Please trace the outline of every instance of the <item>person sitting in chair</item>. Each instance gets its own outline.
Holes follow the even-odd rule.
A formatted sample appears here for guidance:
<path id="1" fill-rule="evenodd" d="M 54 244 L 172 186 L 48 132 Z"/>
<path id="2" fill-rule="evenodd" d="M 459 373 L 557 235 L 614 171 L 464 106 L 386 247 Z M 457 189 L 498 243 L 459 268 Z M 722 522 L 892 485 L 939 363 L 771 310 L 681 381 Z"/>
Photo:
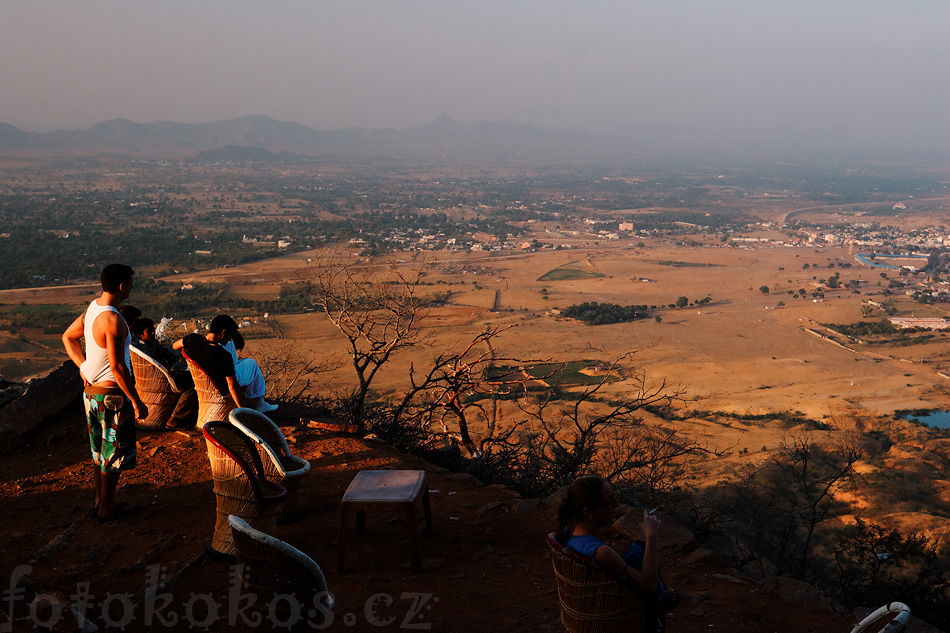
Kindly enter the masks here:
<path id="1" fill-rule="evenodd" d="M 204 370 L 214 382 L 222 387 L 226 386 L 234 402 L 240 407 L 253 408 L 263 413 L 273 412 L 278 409 L 278 405 L 269 403 L 264 400 L 266 389 L 264 377 L 257 363 L 252 358 L 238 359 L 232 341 L 235 335 L 240 336 L 236 322 L 229 315 L 218 315 L 212 321 L 207 335 L 190 334 L 172 344 L 174 350 L 181 350 Z"/>
<path id="2" fill-rule="evenodd" d="M 133 336 L 132 345 L 163 365 L 169 372 L 180 359 L 180 355 L 158 342 L 156 336 L 156 327 L 152 319 L 140 317 L 135 319 L 130 326 L 130 330 Z"/>
<path id="3" fill-rule="evenodd" d="M 597 536 L 601 529 L 613 524 L 615 512 L 619 504 L 614 496 L 610 485 L 605 479 L 595 476 L 577 478 L 570 486 L 559 508 L 557 538 L 563 545 L 588 557 L 608 569 L 612 570 L 638 584 L 644 591 L 656 620 L 653 630 L 662 631 L 665 625 L 665 615 L 678 605 L 679 598 L 675 591 L 666 589 L 659 575 L 659 556 L 657 550 L 657 543 L 661 522 L 659 518 L 645 510 L 640 526 L 644 534 L 646 544 L 633 543 L 623 557 Z"/>
<path id="4" fill-rule="evenodd" d="M 154 323 L 150 318 L 135 318 L 130 328 L 132 335 L 132 345 L 163 366 L 173 377 L 177 386 L 182 390 L 175 408 L 167 424 L 168 428 L 192 428 L 197 417 L 198 409 L 198 401 L 192 378 L 188 372 L 175 369 L 176 364 L 183 359 L 168 347 L 160 344 L 156 338 L 156 328 Z"/>

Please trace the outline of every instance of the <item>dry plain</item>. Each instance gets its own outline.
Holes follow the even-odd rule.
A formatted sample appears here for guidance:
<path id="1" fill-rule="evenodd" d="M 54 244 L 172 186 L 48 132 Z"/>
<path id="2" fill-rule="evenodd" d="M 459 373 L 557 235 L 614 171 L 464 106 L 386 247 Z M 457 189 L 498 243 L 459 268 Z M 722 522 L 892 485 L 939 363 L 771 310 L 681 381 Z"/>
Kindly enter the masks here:
<path id="1" fill-rule="evenodd" d="M 494 341 L 497 356 L 522 359 L 611 361 L 630 353 L 620 366 L 625 373 L 644 371 L 648 382 L 683 391 L 685 418 L 670 422 L 644 413 L 645 422 L 678 430 L 728 454 L 695 477 L 727 471 L 739 463 L 765 459 L 790 429 L 779 421 L 741 421 L 727 414 L 750 415 L 795 411 L 830 425 L 831 431 L 814 432 L 819 441 L 837 442 L 839 435 L 881 427 L 898 428 L 909 444 L 893 452 L 891 466 L 914 470 L 930 449 L 914 425 L 893 419 L 896 409 L 948 409 L 950 383 L 938 373 L 950 370 L 950 341 L 940 334 L 919 345 L 896 347 L 850 343 L 843 347 L 827 339 L 822 323 L 851 323 L 862 319 L 862 302 L 881 299 L 880 273 L 860 265 L 846 248 L 774 246 L 753 247 L 687 246 L 647 239 L 634 241 L 619 240 L 567 250 L 504 254 L 444 252 L 392 256 L 362 263 L 383 270 L 394 260 L 405 269 L 429 267 L 422 293 L 451 292 L 447 306 L 428 309 L 425 320 L 430 345 L 394 359 L 373 385 L 384 398 L 404 390 L 410 362 L 419 367 L 441 350 L 460 347 L 488 326 L 511 326 Z M 250 339 L 247 351 L 262 354 L 289 344 L 301 358 L 330 359 L 337 368 L 319 377 L 317 389 L 326 395 L 352 389 L 357 382 L 346 361 L 345 341 L 322 314 L 270 315 L 271 331 L 281 337 Z M 177 281 L 227 282 L 231 296 L 257 299 L 276 298 L 280 285 L 308 280 L 327 253 L 310 250 L 248 265 L 203 271 L 166 279 Z M 587 301 L 657 306 L 648 319 L 613 325 L 591 326 L 558 315 L 559 309 Z M 37 302 L 86 303 L 90 289 L 76 288 L 3 292 L 0 302 Z M 915 509 L 894 514 L 894 521 L 939 535 L 946 531 L 945 520 Z M 825 290 L 823 300 L 810 297 L 818 280 L 839 271 L 842 283 L 861 278 L 860 295 L 847 290 Z M 893 296 L 887 298 L 903 315 L 944 316 L 944 306 L 924 306 Z M 544 274 L 559 267 L 575 268 L 602 275 L 596 278 L 539 281 Z M 868 489 L 852 495 L 857 508 L 874 506 L 880 491 Z M 629 382 L 609 384 L 606 395 L 622 396 Z M 933 482 L 935 496 L 950 501 L 945 484 Z M 684 295 L 693 305 L 677 309 L 668 306 Z M 723 416 L 692 416 L 689 411 L 723 412 Z M 791 298 L 800 287 L 809 290 L 805 298 Z M 875 307 L 871 320 L 884 318 L 884 313 Z M 518 412 L 509 406 L 503 413 L 513 416 Z M 709 296 L 707 305 L 694 303 Z"/>
<path id="2" fill-rule="evenodd" d="M 430 309 L 424 322 L 431 331 L 434 351 L 460 345 L 488 326 L 514 326 L 500 337 L 497 346 L 501 355 L 529 359 L 609 361 L 631 351 L 636 354 L 624 365 L 644 369 L 653 380 L 664 380 L 700 399 L 692 408 L 748 414 L 798 410 L 815 419 L 861 413 L 877 415 L 900 409 L 946 407 L 950 384 L 936 372 L 947 369 L 950 346 L 941 336 L 904 350 L 854 345 L 845 349 L 813 333 L 827 333 L 821 323 L 850 323 L 862 319 L 861 304 L 880 288 L 878 273 L 860 265 L 842 248 L 765 247 L 756 249 L 675 246 L 659 243 L 637 248 L 621 241 L 610 248 L 580 249 L 492 257 L 474 253 L 430 253 L 426 261 L 431 292 L 450 291 L 449 306 Z M 293 339 L 303 355 L 340 357 L 344 351 L 342 338 L 321 314 L 274 316 L 285 338 Z M 255 284 L 264 282 L 306 280 L 315 254 L 298 254 L 250 271 L 234 268 L 188 276 L 195 280 Z M 557 310 L 586 301 L 657 306 L 654 319 L 594 327 L 558 316 Z M 824 299 L 792 299 L 786 290 L 814 289 L 815 280 L 839 271 L 842 283 L 854 278 L 869 281 L 858 295 L 848 290 L 824 291 Z M 548 271 L 563 266 L 586 269 L 604 276 L 590 279 L 538 281 Z M 382 392 L 399 389 L 410 358 L 398 360 L 379 378 Z M 712 300 L 704 306 L 668 308 L 681 295 L 693 302 L 708 296 Z M 919 316 L 945 314 L 941 308 L 908 304 L 906 308 Z M 346 367 L 327 384 L 345 385 L 351 382 Z M 837 262 L 855 263 L 851 268 L 826 268 Z M 232 292 L 244 297 L 240 285 L 232 285 Z M 259 289 L 248 287 L 248 296 L 259 296 Z M 500 308 L 493 311 L 497 291 Z M 878 309 L 872 320 L 885 317 Z M 758 290 L 769 285 L 769 295 Z"/>
<path id="3" fill-rule="evenodd" d="M 878 272 L 860 265 L 846 248 L 773 246 L 753 248 L 678 245 L 662 242 L 620 240 L 591 248 L 492 256 L 486 253 L 430 252 L 424 256 L 381 258 L 372 263 L 382 269 L 393 260 L 408 268 L 429 267 L 423 292 L 451 292 L 447 306 L 429 309 L 424 324 L 431 332 L 432 350 L 420 349 L 417 356 L 463 344 L 487 326 L 512 326 L 496 343 L 500 355 L 526 359 L 609 361 L 629 352 L 635 354 L 623 365 L 644 370 L 652 381 L 665 380 L 698 401 L 686 404 L 690 408 L 748 414 L 798 410 L 815 419 L 888 414 L 898 409 L 945 408 L 950 398 L 950 381 L 937 374 L 950 368 L 950 341 L 939 335 L 924 344 L 897 350 L 856 344 L 843 348 L 815 334 L 827 334 L 821 323 L 849 323 L 862 320 L 862 302 L 881 299 Z M 165 278 L 174 281 L 227 282 L 230 295 L 254 299 L 276 298 L 282 283 L 305 281 L 320 263 L 321 253 L 310 250 L 256 263 Z M 322 314 L 271 315 L 284 339 L 291 339 L 302 356 L 344 358 L 344 341 Z M 558 310 L 584 301 L 658 306 L 647 320 L 593 327 L 558 315 Z M 87 286 L 0 291 L 0 303 L 85 303 L 93 290 Z M 814 290 L 818 279 L 840 272 L 842 283 L 855 278 L 867 281 L 858 295 L 846 289 L 824 291 L 824 299 L 793 298 L 785 291 Z M 408 363 L 422 359 L 403 356 L 379 376 L 377 386 L 382 393 L 400 390 Z M 561 266 L 586 270 L 603 276 L 597 278 L 539 281 L 545 273 Z M 910 316 L 945 316 L 942 306 L 923 306 L 889 296 Z M 352 370 L 344 366 L 327 378 L 327 387 L 353 384 Z M 694 304 L 680 309 L 667 307 L 682 295 Z M 271 343 L 265 339 L 250 342 L 250 349 Z M 693 305 L 705 296 L 711 299 L 705 306 Z M 886 315 L 875 307 L 874 321 Z M 827 266 L 847 262 L 851 268 Z M 186 319 L 193 315 L 165 315 Z"/>

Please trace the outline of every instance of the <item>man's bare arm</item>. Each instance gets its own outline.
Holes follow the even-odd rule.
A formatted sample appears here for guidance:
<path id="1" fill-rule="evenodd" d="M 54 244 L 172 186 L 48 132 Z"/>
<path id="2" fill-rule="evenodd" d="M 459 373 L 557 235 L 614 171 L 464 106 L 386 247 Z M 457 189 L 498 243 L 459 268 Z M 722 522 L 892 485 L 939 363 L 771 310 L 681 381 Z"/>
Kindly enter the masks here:
<path id="1" fill-rule="evenodd" d="M 85 359 L 80 339 L 84 336 L 84 314 L 78 317 L 65 331 L 62 338 L 66 353 L 76 366 L 80 368 Z"/>
<path id="2" fill-rule="evenodd" d="M 108 357 L 111 369 L 117 385 L 130 400 L 133 406 L 136 419 L 145 419 L 148 414 L 148 409 L 137 393 L 131 373 L 130 368 L 126 366 L 124 355 L 122 352 L 127 326 L 118 314 L 111 313 L 105 313 L 95 320 L 94 327 L 94 336 L 104 335 Z"/>
<path id="3" fill-rule="evenodd" d="M 226 380 L 230 394 L 235 403 L 239 408 L 244 406 L 241 399 L 239 395 L 239 386 L 236 380 L 235 376 L 226 376 Z"/>

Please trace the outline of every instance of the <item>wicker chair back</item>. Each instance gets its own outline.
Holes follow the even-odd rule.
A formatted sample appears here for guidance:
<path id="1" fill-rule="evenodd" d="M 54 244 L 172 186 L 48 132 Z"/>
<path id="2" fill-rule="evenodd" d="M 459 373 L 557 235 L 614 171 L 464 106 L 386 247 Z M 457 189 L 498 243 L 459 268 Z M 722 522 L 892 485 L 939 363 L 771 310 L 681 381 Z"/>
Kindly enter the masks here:
<path id="1" fill-rule="evenodd" d="M 326 621 L 324 615 L 334 608 L 334 599 L 328 590 L 325 577 L 320 567 L 309 557 L 290 545 L 252 527 L 239 517 L 231 515 L 228 519 L 232 534 L 238 563 L 244 564 L 243 576 L 248 585 L 248 591 L 257 595 L 256 605 L 263 611 L 263 622 L 267 621 L 267 611 L 275 596 L 293 594 L 298 602 L 304 606 L 303 615 L 311 622 L 298 622 L 301 630 L 313 630 Z M 275 617 L 270 619 L 282 622 L 290 621 L 285 614 L 275 612 Z M 279 605 L 286 601 L 278 600 L 275 604 Z M 320 608 L 312 609 L 319 604 Z"/>
<path id="2" fill-rule="evenodd" d="M 207 422 L 227 420 L 229 412 L 238 406 L 233 400 L 226 386 L 220 386 L 192 359 L 183 353 L 194 382 L 199 405 L 198 410 L 197 428 L 202 428 Z"/>
<path id="3" fill-rule="evenodd" d="M 555 574 L 561 609 L 561 621 L 568 633 L 646 633 L 648 629 L 648 613 L 642 590 L 637 586 L 608 573 L 591 559 L 565 547 L 550 533 L 547 538 Z"/>
<path id="4" fill-rule="evenodd" d="M 245 435 L 227 422 L 216 421 L 205 424 L 202 430 L 205 436 L 214 483 L 217 511 L 216 523 L 210 547 L 215 554 L 233 555 L 234 551 L 227 517 L 231 514 L 239 516 L 256 528 L 266 532 L 274 530 L 278 513 L 287 495 L 286 488 L 267 480 L 257 449 Z"/>
<path id="5" fill-rule="evenodd" d="M 310 464 L 307 460 L 292 454 L 284 435 L 272 420 L 262 413 L 250 408 L 240 408 L 230 411 L 229 422 L 244 433 L 257 445 L 267 478 L 287 488 L 288 495 L 279 517 L 279 523 L 288 523 L 305 515 L 307 509 L 303 493 L 301 492 L 303 479 L 310 469 Z"/>
<path id="6" fill-rule="evenodd" d="M 159 430 L 164 428 L 174 410 L 180 396 L 181 390 L 169 372 L 157 361 L 144 352 L 134 347 L 130 347 L 131 368 L 135 381 L 137 392 L 148 407 L 149 413 L 146 419 L 135 423 L 138 428 L 149 430 Z"/>

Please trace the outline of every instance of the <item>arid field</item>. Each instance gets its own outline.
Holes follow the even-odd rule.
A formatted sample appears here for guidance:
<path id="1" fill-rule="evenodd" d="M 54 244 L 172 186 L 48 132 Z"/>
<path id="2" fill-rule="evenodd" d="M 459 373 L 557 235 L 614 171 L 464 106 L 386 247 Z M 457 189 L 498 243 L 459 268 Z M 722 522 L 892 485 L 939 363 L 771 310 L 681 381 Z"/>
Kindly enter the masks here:
<path id="1" fill-rule="evenodd" d="M 423 324 L 432 330 L 432 350 L 419 349 L 419 356 L 462 344 L 489 325 L 513 327 L 498 338 L 498 354 L 512 358 L 556 360 L 593 359 L 609 361 L 629 352 L 635 355 L 622 364 L 643 369 L 653 381 L 665 380 L 697 400 L 690 408 L 754 414 L 798 409 L 811 418 L 844 417 L 855 414 L 886 414 L 898 409 L 943 408 L 949 403 L 950 382 L 936 373 L 950 368 L 950 343 L 941 335 L 922 345 L 896 349 L 852 345 L 845 349 L 817 335 L 829 333 L 819 324 L 861 321 L 861 306 L 878 288 L 878 273 L 862 266 L 843 248 L 760 247 L 756 249 L 678 246 L 647 243 L 640 249 L 625 241 L 615 241 L 604 247 L 500 256 L 473 253 L 430 252 L 425 260 L 431 292 L 451 292 L 447 306 L 430 309 Z M 180 276 L 176 280 L 230 283 L 229 296 L 258 299 L 276 298 L 281 282 L 304 281 L 319 263 L 319 253 L 309 251 L 249 265 Z M 301 355 L 328 356 L 344 361 L 344 341 L 322 314 L 271 316 Z M 658 306 L 651 314 L 661 317 L 597 327 L 557 316 L 558 310 L 584 301 Z M 86 303 L 92 294 L 89 286 L 0 291 L 0 303 Z M 786 290 L 814 289 L 818 279 L 838 271 L 842 280 L 866 279 L 859 295 L 845 289 L 824 291 L 825 299 L 791 298 Z M 380 377 L 377 386 L 382 392 L 400 389 L 402 375 L 412 358 L 399 358 Z M 559 267 L 588 270 L 603 276 L 594 278 L 539 281 L 540 277 Z M 907 303 L 906 311 L 921 316 L 943 316 L 943 309 Z M 352 370 L 344 366 L 327 384 L 346 388 Z M 682 295 L 692 303 L 707 296 L 712 300 L 704 306 L 667 307 Z M 826 265 L 841 262 L 852 262 L 852 268 L 826 269 Z M 422 257 L 399 264 L 411 268 L 422 266 Z M 252 340 L 250 350 L 269 341 Z M 497 290 L 500 305 L 494 311 Z M 192 315 L 165 315 L 184 319 Z"/>
<path id="2" fill-rule="evenodd" d="M 674 428 L 728 454 L 712 468 L 719 473 L 742 461 L 762 459 L 778 446 L 790 428 L 776 419 L 751 422 L 730 417 L 797 411 L 831 427 L 816 434 L 820 441 L 836 441 L 839 433 L 897 425 L 913 445 L 914 426 L 892 418 L 895 410 L 948 408 L 950 381 L 937 374 L 950 371 L 950 341 L 941 333 L 918 345 L 895 347 L 831 341 L 823 324 L 861 321 L 863 301 L 880 299 L 879 273 L 859 264 L 846 248 L 771 246 L 756 247 L 680 246 L 662 242 L 617 240 L 584 248 L 508 255 L 444 252 L 388 257 L 360 263 L 383 271 L 394 260 L 406 273 L 426 265 L 428 272 L 421 293 L 451 292 L 446 306 L 428 309 L 424 320 L 429 344 L 394 359 L 378 377 L 373 388 L 384 397 L 404 390 L 410 362 L 421 368 L 440 351 L 460 347 L 488 326 L 510 326 L 494 342 L 496 356 L 531 361 L 612 361 L 631 353 L 620 364 L 622 373 L 645 372 L 648 384 L 666 383 L 669 389 L 683 392 L 678 408 L 687 415 Z M 248 342 L 248 353 L 264 355 L 275 349 L 290 350 L 301 358 L 330 360 L 337 368 L 320 376 L 317 391 L 329 395 L 352 389 L 357 383 L 346 356 L 345 340 L 322 313 L 250 317 L 270 326 L 253 331 L 279 333 L 282 338 L 254 338 Z M 229 296 L 259 299 L 276 298 L 281 284 L 307 280 L 327 253 L 304 252 L 253 264 L 179 276 L 174 281 L 227 282 Z M 622 324 L 591 326 L 559 316 L 559 310 L 584 301 L 656 306 L 648 318 Z M 90 297 L 88 286 L 65 289 L 5 291 L 0 297 L 5 303 L 38 302 L 84 304 Z M 25 353 L 35 374 L 42 371 L 35 358 L 53 366 L 66 356 L 48 352 L 38 355 L 11 340 L 0 355 L 3 376 L 22 378 Z M 823 300 L 810 297 L 817 280 L 839 271 L 842 282 L 861 278 L 860 295 L 846 289 L 825 290 Z M 941 306 L 921 306 L 901 297 L 889 296 L 899 315 L 944 316 Z M 900 513 L 902 523 L 942 533 L 942 522 L 914 510 Z M 541 277 L 558 268 L 584 272 L 584 278 L 540 281 Z M 909 469 L 928 449 L 920 442 L 916 448 L 907 447 L 902 462 Z M 621 381 L 606 386 L 605 396 L 621 396 L 631 383 Z M 859 508 L 880 492 L 871 490 L 853 499 Z M 672 423 L 644 412 L 644 421 L 669 427 Z M 683 295 L 693 305 L 668 307 Z M 869 319 L 885 318 L 884 312 L 874 307 Z M 801 287 L 809 291 L 805 298 L 791 298 Z M 690 416 L 689 411 L 725 414 Z M 518 415 L 511 405 L 502 414 Z M 937 487 L 936 498 L 950 497 Z M 706 305 L 694 304 L 708 296 Z"/>

